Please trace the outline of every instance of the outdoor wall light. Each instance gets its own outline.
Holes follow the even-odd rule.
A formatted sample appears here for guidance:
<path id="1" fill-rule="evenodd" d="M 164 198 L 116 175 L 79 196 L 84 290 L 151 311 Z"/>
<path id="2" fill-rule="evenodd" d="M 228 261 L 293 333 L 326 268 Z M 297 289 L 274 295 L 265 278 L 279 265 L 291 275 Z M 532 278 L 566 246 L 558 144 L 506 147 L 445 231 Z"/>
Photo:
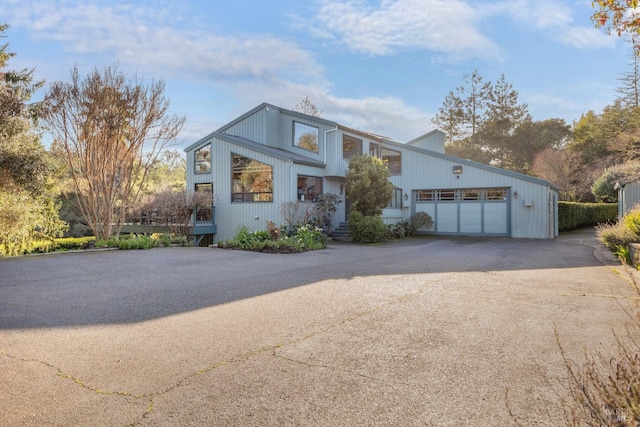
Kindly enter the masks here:
<path id="1" fill-rule="evenodd" d="M 407 193 L 405 193 L 404 196 L 404 200 L 407 201 L 409 197 Z"/>
<path id="2" fill-rule="evenodd" d="M 518 193 L 517 191 L 514 191 L 513 195 L 514 199 L 518 199 L 519 194 Z"/>

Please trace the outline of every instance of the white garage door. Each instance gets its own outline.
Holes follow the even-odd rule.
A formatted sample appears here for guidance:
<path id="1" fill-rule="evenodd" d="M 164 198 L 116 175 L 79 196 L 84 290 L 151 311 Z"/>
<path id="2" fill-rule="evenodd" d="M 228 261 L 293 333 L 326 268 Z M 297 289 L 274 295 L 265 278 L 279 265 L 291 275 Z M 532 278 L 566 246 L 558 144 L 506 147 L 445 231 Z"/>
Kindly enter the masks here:
<path id="1" fill-rule="evenodd" d="M 424 211 L 430 215 L 434 222 L 434 226 L 428 231 L 440 234 L 455 235 L 476 235 L 509 236 L 509 209 L 508 198 L 510 193 L 508 188 L 485 188 L 483 189 L 452 189 L 420 190 L 414 191 L 414 212 Z"/>

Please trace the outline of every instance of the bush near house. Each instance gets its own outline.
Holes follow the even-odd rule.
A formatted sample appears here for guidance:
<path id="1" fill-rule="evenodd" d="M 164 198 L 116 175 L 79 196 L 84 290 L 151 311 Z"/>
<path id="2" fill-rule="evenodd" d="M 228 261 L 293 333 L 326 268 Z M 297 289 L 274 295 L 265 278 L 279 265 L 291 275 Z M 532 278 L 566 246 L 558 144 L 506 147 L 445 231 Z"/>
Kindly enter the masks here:
<path id="1" fill-rule="evenodd" d="M 76 237 L 58 238 L 51 240 L 44 240 L 33 242 L 29 248 L 23 253 L 26 254 L 57 252 L 64 252 L 74 250 L 80 250 L 96 248 L 142 249 L 147 249 L 157 247 L 180 246 L 190 246 L 189 242 L 185 237 L 179 236 L 174 236 L 164 233 L 155 233 L 150 236 L 135 236 L 121 235 L 121 239 L 100 240 L 96 241 L 94 236 Z"/>
<path id="2" fill-rule="evenodd" d="M 405 238 L 411 236 L 415 236 L 418 230 L 422 227 L 429 229 L 433 226 L 433 221 L 430 215 L 425 212 L 420 211 L 412 215 L 409 220 L 402 220 L 388 226 L 391 233 L 391 238 Z"/>
<path id="3" fill-rule="evenodd" d="M 388 226 L 384 223 L 380 215 L 370 215 L 366 216 L 357 211 L 352 211 L 349 216 L 349 229 L 352 241 L 359 243 L 375 243 L 384 241 L 393 238 L 392 233 Z"/>
<path id="4" fill-rule="evenodd" d="M 617 221 L 599 225 L 596 229 L 599 240 L 603 244 L 613 252 L 618 255 L 629 252 L 627 246 L 631 243 L 640 242 L 640 207 L 636 207 L 625 215 L 625 217 Z M 621 261 L 628 261 L 625 256 Z"/>
<path id="5" fill-rule="evenodd" d="M 573 230 L 578 228 L 602 224 L 616 220 L 618 213 L 618 205 L 615 203 L 582 203 L 559 201 L 558 206 L 559 231 L 565 231 Z"/>
<path id="6" fill-rule="evenodd" d="M 310 250 L 325 249 L 327 242 L 327 236 L 320 228 L 307 224 L 291 227 L 283 227 L 282 238 L 276 238 L 268 231 L 263 230 L 252 232 L 246 226 L 242 226 L 231 240 L 219 243 L 218 247 L 225 249 L 235 249 L 271 253 L 298 253 Z"/>

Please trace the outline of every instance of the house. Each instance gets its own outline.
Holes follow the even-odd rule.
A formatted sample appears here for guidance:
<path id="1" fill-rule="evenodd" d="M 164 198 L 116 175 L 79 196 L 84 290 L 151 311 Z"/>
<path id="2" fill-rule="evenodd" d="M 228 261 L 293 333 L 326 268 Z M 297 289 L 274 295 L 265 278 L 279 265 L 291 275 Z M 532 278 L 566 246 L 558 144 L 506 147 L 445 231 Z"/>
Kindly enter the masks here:
<path id="1" fill-rule="evenodd" d="M 444 133 L 436 130 L 404 143 L 349 127 L 327 119 L 308 115 L 263 103 L 186 148 L 187 162 L 187 188 L 194 190 L 204 189 L 213 191 L 213 209 L 206 207 L 198 209 L 195 231 L 196 235 L 209 235 L 210 240 L 219 241 L 231 239 L 242 224 L 253 230 L 265 230 L 267 221 L 284 224 L 280 208 L 285 201 L 312 201 L 318 194 L 335 193 L 345 200 L 345 175 L 350 157 L 360 154 L 370 154 L 386 160 L 392 175 L 390 179 L 394 186 L 394 194 L 383 214 L 384 221 L 389 224 L 408 219 L 414 212 L 425 211 L 433 218 L 434 226 L 425 233 L 444 235 L 481 236 L 499 236 L 519 238 L 555 238 L 558 234 L 557 206 L 558 188 L 549 182 L 533 177 L 446 155 L 444 148 Z M 334 228 L 348 217 L 348 203 L 341 203 L 334 219 Z"/>
<path id="2" fill-rule="evenodd" d="M 625 215 L 640 202 L 640 182 L 636 180 L 617 181 L 613 188 L 618 191 L 618 217 L 621 218 Z"/>

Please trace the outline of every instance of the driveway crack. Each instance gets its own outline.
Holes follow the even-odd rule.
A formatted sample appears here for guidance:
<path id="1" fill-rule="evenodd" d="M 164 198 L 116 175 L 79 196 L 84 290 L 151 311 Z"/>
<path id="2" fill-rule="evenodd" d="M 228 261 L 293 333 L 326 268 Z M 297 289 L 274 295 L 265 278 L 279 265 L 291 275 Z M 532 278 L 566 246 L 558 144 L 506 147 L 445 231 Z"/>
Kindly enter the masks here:
<path id="1" fill-rule="evenodd" d="M 296 344 L 317 336 L 376 312 L 386 307 L 406 301 L 425 292 L 421 287 L 416 292 L 400 296 L 392 300 L 383 303 L 369 309 L 358 312 L 341 320 L 307 334 L 301 337 L 293 339 L 287 342 L 264 347 L 238 355 L 230 359 L 221 361 L 184 376 L 172 385 L 161 390 L 148 393 L 134 393 L 124 390 L 108 390 L 87 384 L 79 377 L 66 372 L 57 366 L 44 360 L 32 358 L 25 358 L 10 353 L 4 349 L 0 349 L 0 355 L 16 361 L 28 363 L 36 363 L 55 371 L 57 377 L 67 380 L 88 391 L 104 396 L 113 396 L 143 400 L 148 399 L 145 411 L 142 415 L 127 426 L 137 426 L 151 415 L 155 407 L 155 399 L 187 384 L 189 380 L 198 376 L 207 374 L 223 367 L 246 362 L 263 354 L 271 352 L 271 356 L 294 363 L 302 364 L 311 367 L 324 368 L 346 373 L 382 383 L 395 390 L 394 386 L 380 379 L 360 373 L 320 364 L 315 364 L 276 354 L 279 348 Z"/>

